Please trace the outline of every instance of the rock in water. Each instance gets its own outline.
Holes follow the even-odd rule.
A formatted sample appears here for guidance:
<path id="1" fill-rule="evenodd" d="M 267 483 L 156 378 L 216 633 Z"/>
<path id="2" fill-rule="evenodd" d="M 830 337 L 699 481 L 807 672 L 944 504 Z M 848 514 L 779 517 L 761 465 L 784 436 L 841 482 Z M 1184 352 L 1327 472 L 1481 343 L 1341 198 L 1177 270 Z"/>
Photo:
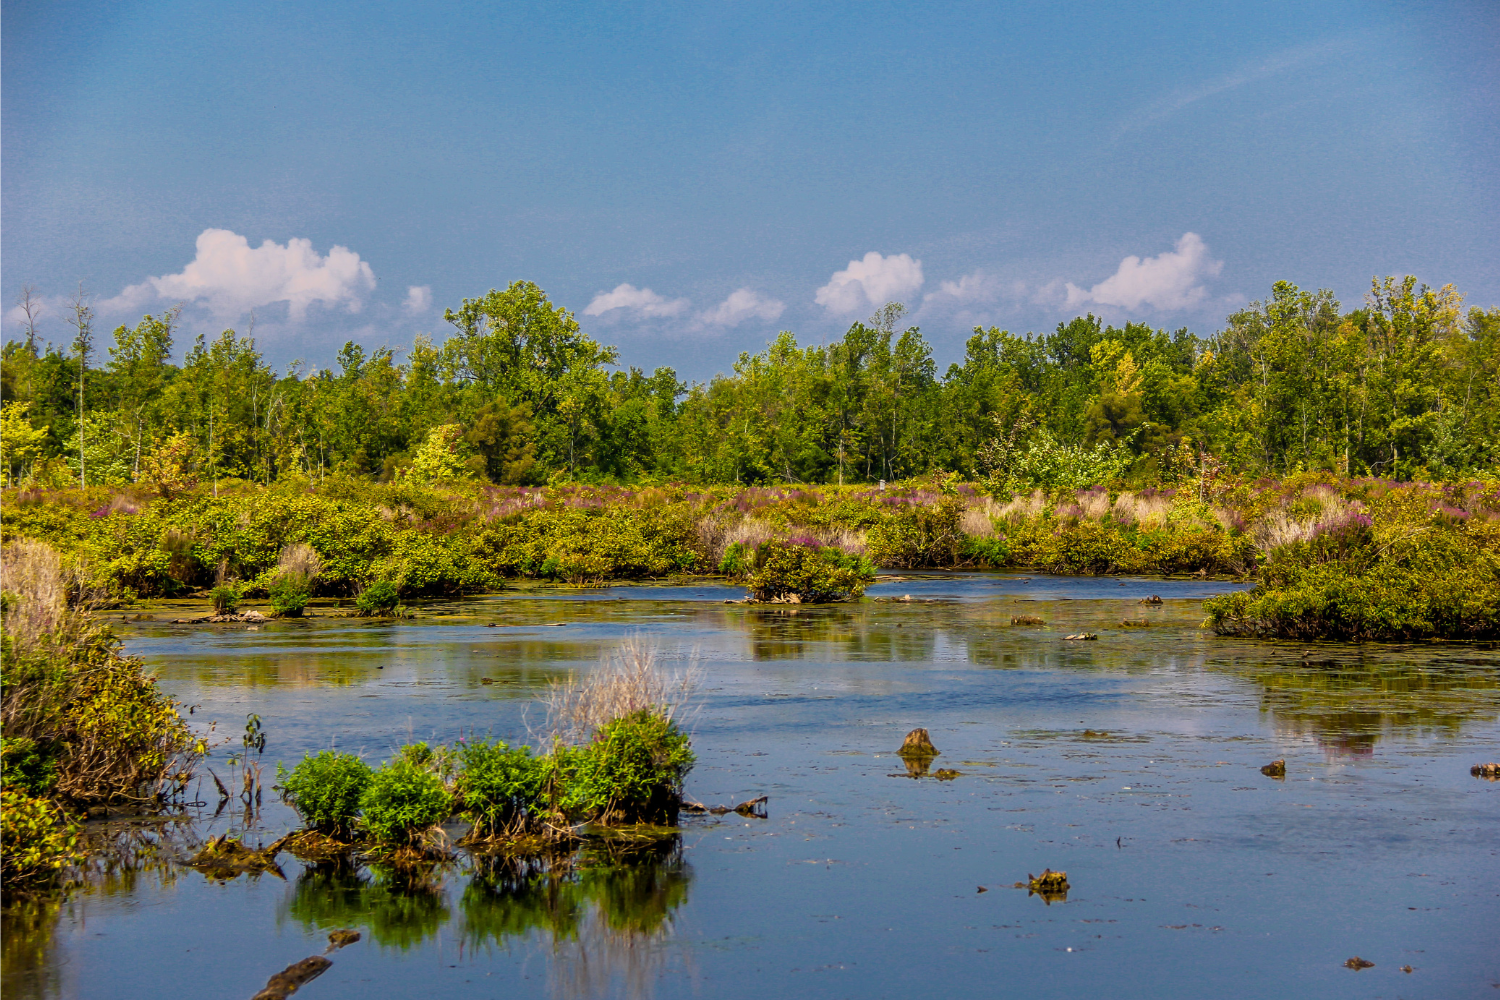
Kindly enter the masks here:
<path id="1" fill-rule="evenodd" d="M 939 755 L 939 752 L 932 743 L 928 731 L 924 728 L 917 728 L 908 733 L 898 754 L 904 757 L 933 757 Z"/>
<path id="2" fill-rule="evenodd" d="M 1262 774 L 1274 778 L 1284 778 L 1286 773 L 1285 759 L 1278 759 L 1260 769 Z"/>

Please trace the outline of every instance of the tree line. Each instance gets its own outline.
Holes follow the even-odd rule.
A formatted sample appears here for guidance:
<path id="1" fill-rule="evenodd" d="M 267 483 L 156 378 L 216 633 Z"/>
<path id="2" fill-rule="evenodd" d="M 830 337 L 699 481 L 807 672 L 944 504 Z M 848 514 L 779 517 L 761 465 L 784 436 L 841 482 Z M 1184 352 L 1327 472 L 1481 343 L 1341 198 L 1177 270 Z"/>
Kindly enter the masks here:
<path id="1" fill-rule="evenodd" d="M 1270 297 L 1236 312 L 1210 337 L 1080 316 L 1041 336 L 975 328 L 960 362 L 939 373 L 930 344 L 894 302 L 829 345 L 802 346 L 790 331 L 706 383 L 685 384 L 673 369 L 621 367 L 617 351 L 584 335 L 573 315 L 523 280 L 444 312 L 453 332 L 441 343 L 421 335 L 405 355 L 346 342 L 332 367 L 314 370 L 297 361 L 280 374 L 264 362 L 252 333 L 196 337 L 176 364 L 177 310 L 118 327 L 102 346 L 86 299 L 74 300 L 71 343 L 42 345 L 33 325 L 2 349 L 3 471 L 7 484 L 124 484 L 140 477 L 144 465 L 170 453 L 199 481 L 312 479 L 338 474 L 379 478 L 477 478 L 505 484 L 539 484 L 550 480 L 851 483 L 901 479 L 941 469 L 977 478 L 1026 454 L 1111 455 L 1109 467 L 1140 482 L 1170 478 L 1177 466 L 1211 457 L 1240 471 L 1273 475 L 1321 468 L 1343 475 L 1450 480 L 1495 469 L 1500 456 L 1500 308 L 1463 310 L 1456 290 L 1389 278 L 1376 282 L 1360 307 L 1345 311 L 1332 294 L 1277 282 Z"/>

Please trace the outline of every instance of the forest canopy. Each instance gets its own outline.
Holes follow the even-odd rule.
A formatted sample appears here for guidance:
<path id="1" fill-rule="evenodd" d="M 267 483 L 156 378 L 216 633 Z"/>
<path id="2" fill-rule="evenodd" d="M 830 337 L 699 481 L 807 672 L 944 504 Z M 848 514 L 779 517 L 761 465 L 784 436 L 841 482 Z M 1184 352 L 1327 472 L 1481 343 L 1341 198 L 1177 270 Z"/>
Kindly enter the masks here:
<path id="1" fill-rule="evenodd" d="M 436 482 L 465 478 L 516 486 L 549 482 L 851 483 L 899 480 L 943 469 L 974 478 L 1049 466 L 1082 478 L 1156 481 L 1209 459 L 1254 475 L 1324 469 L 1342 476 L 1452 480 L 1495 467 L 1500 456 L 1500 308 L 1463 310 L 1457 291 L 1391 278 L 1375 281 L 1363 304 L 1346 312 L 1332 294 L 1278 281 L 1269 298 L 1233 313 L 1211 337 L 1078 316 L 1041 336 L 975 328 L 961 360 L 939 373 L 930 345 L 894 302 L 828 346 L 801 346 L 790 331 L 706 383 L 686 385 L 671 368 L 620 367 L 617 351 L 584 335 L 572 313 L 523 280 L 444 312 L 453 332 L 441 343 L 419 336 L 406 354 L 345 343 L 333 368 L 272 370 L 249 335 L 198 336 L 176 364 L 176 311 L 117 328 L 103 351 L 97 350 L 92 314 L 80 303 L 72 343 L 41 345 L 33 330 L 5 345 L 0 376 L 4 484 L 89 485 L 237 480 L 260 483 L 343 475 Z"/>

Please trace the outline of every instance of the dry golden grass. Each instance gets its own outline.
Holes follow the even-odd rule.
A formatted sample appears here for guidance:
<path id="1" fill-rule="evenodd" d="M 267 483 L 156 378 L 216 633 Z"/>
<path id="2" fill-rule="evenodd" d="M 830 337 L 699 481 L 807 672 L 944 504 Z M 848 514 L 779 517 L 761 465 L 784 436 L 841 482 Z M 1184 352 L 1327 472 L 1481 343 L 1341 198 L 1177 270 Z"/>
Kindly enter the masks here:
<path id="1" fill-rule="evenodd" d="M 321 560 L 312 546 L 304 542 L 298 542 L 283 547 L 278 558 L 278 573 L 285 575 L 298 577 L 310 581 L 318 577 L 321 571 Z"/>
<path id="2" fill-rule="evenodd" d="M 581 678 L 575 675 L 565 682 L 553 682 L 543 700 L 547 708 L 546 735 L 569 743 L 583 743 L 600 727 L 614 720 L 645 710 L 684 727 L 695 710 L 691 702 L 700 681 L 700 671 L 695 663 L 690 662 L 681 669 L 669 672 L 661 665 L 657 645 L 633 636 L 624 642 L 614 653 L 603 658 L 599 667 Z"/>

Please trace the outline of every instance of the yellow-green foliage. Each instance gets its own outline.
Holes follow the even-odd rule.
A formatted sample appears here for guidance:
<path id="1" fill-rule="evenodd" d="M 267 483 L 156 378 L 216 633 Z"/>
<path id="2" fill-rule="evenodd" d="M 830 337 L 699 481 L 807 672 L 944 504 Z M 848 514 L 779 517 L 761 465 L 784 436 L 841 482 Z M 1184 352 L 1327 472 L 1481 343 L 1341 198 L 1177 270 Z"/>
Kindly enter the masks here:
<path id="1" fill-rule="evenodd" d="M 1465 498 L 1426 485 L 1391 489 L 1375 484 L 1365 490 L 1362 508 L 1304 534 L 1287 538 L 1271 550 L 1259 584 L 1252 591 L 1214 597 L 1205 603 L 1208 625 L 1221 634 L 1344 639 L 1490 638 L 1500 635 L 1500 518 L 1493 507 L 1494 491 L 1477 490 Z M 1469 509 L 1450 505 L 1461 498 Z"/>
<path id="2" fill-rule="evenodd" d="M 21 788 L 6 784 L 0 794 L 0 846 L 3 851 L 3 886 L 6 893 L 42 888 L 54 880 L 59 872 L 77 860 L 77 829 L 51 799 L 31 795 Z"/>

